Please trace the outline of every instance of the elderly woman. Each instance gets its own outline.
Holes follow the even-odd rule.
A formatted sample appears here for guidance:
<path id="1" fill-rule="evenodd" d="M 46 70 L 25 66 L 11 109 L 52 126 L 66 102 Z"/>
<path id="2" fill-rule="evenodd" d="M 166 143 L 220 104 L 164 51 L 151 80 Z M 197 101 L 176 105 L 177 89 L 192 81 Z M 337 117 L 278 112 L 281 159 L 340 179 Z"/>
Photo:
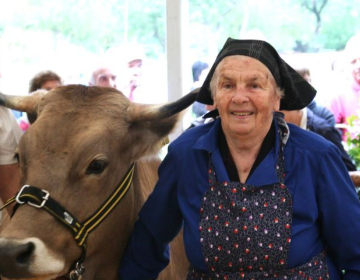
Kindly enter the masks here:
<path id="1" fill-rule="evenodd" d="M 159 170 L 159 181 L 140 213 L 120 273 L 121 279 L 155 279 L 168 262 L 167 245 L 183 226 L 185 250 L 191 265 L 186 279 L 360 279 L 360 205 L 352 182 L 335 146 L 317 135 L 285 122 L 279 110 L 298 110 L 308 105 L 317 92 L 288 65 L 282 60 L 274 48 L 266 42 L 249 40 L 236 40 L 229 38 L 220 52 L 198 95 L 198 101 L 217 106 L 219 116 L 214 122 L 188 130 L 170 145 L 168 153 Z"/>

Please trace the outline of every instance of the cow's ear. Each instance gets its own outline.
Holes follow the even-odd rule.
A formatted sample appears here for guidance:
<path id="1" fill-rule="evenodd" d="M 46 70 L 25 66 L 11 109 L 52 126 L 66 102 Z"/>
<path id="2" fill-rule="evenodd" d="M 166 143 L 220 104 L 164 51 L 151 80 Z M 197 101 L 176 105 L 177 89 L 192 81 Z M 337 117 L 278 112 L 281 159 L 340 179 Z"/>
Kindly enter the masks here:
<path id="1" fill-rule="evenodd" d="M 26 96 L 20 96 L 6 95 L 2 93 L 0 93 L 0 105 L 8 108 L 11 109 L 27 113 L 30 123 L 32 123 L 36 120 L 37 116 L 37 112 L 38 104 L 39 102 L 48 91 L 44 90 L 38 90 Z"/>
<path id="2" fill-rule="evenodd" d="M 134 103 L 130 103 L 128 110 L 129 134 L 129 141 L 131 141 L 130 145 L 134 148 L 134 159 L 135 159 L 155 153 L 166 143 L 168 136 L 180 121 L 182 114 L 180 113 L 192 104 L 195 100 L 198 91 L 194 91 L 174 102 L 169 103 L 162 105 L 150 105 Z"/>
<path id="3" fill-rule="evenodd" d="M 132 147 L 133 156 L 134 160 L 147 156 L 156 155 L 163 146 L 168 143 L 169 135 L 175 128 L 180 122 L 182 114 L 177 114 L 166 118 L 153 120 L 141 121 L 132 122 L 129 126 L 128 137 L 129 142 L 128 145 Z"/>

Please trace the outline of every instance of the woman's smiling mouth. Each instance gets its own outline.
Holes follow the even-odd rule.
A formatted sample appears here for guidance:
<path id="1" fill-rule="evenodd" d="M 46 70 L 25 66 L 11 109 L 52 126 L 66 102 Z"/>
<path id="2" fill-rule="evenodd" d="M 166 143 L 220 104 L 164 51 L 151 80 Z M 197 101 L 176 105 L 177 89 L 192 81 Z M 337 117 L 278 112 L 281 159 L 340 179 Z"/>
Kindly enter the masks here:
<path id="1" fill-rule="evenodd" d="M 234 112 L 230 113 L 236 116 L 248 116 L 254 114 L 251 112 Z"/>

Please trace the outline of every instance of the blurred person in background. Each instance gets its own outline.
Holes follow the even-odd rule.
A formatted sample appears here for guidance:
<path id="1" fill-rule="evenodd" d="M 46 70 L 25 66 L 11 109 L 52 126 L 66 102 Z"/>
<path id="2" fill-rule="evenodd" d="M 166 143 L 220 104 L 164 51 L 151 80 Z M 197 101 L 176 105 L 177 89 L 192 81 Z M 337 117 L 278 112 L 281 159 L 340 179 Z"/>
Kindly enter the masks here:
<path id="1" fill-rule="evenodd" d="M 0 203 L 5 202 L 14 195 L 19 190 L 20 184 L 19 177 L 18 162 L 15 156 L 15 152 L 18 143 L 23 133 L 19 127 L 17 123 L 15 118 L 9 109 L 0 106 Z M 11 213 L 11 208 L 7 210 Z M 0 213 L 0 219 L 1 217 L 1 211 Z"/>
<path id="2" fill-rule="evenodd" d="M 112 70 L 108 67 L 100 67 L 93 71 L 93 72 L 90 78 L 89 85 L 90 86 L 95 86 L 106 87 L 117 88 L 117 77 Z"/>
<path id="3" fill-rule="evenodd" d="M 330 125 L 334 126 L 335 124 L 335 118 L 332 112 L 325 107 L 317 104 L 315 100 L 314 100 L 306 107 L 308 108 L 316 115 L 326 120 Z M 312 82 L 311 80 L 310 69 L 306 67 L 300 67 L 302 68 L 297 68 L 295 69 L 305 80 L 311 84 Z"/>
<path id="4" fill-rule="evenodd" d="M 192 68 L 193 84 L 191 90 L 201 87 L 209 71 L 209 67 L 208 63 L 201 61 L 195 61 L 197 62 L 193 63 Z M 195 116 L 195 118 L 198 118 L 202 116 L 206 113 L 208 112 L 208 110 L 205 105 L 195 101 L 193 105 L 192 106 L 192 111 Z"/>
<path id="5" fill-rule="evenodd" d="M 37 73 L 33 78 L 32 78 L 29 84 L 29 93 L 31 93 L 35 91 L 40 89 L 44 89 L 50 91 L 50 90 L 60 86 L 64 84 L 63 83 L 62 80 L 60 76 L 54 72 L 49 70 L 48 70 Z"/>
<path id="6" fill-rule="evenodd" d="M 189 127 L 186 129 L 188 129 L 201 125 L 206 124 L 212 121 L 216 118 L 218 113 L 215 106 L 206 104 L 205 106 L 205 110 L 206 110 L 204 114 L 191 121 L 191 123 Z M 201 104 L 200 102 L 199 104 Z"/>
<path id="7" fill-rule="evenodd" d="M 299 110 L 286 111 L 284 110 L 280 112 L 284 113 L 284 118 L 286 122 L 294 124 L 306 130 L 308 130 L 320 135 L 326 139 L 334 144 L 339 149 L 341 158 L 343 161 L 348 171 L 356 171 L 356 167 L 345 150 L 342 142 L 341 134 L 338 129 L 323 118 L 315 114 L 309 107 Z"/>
<path id="8" fill-rule="evenodd" d="M 125 62 L 126 72 L 125 76 L 127 77 L 127 81 L 122 90 L 125 96 L 127 96 L 131 101 L 135 102 L 144 103 L 143 100 L 144 91 L 143 86 L 143 65 L 145 57 L 145 53 L 141 46 L 136 45 L 134 46 L 130 46 L 126 47 L 126 51 L 124 53 L 124 58 Z"/>
<path id="9" fill-rule="evenodd" d="M 306 130 L 311 131 L 320 135 L 337 146 L 340 152 L 341 157 L 348 171 L 355 171 L 356 167 L 355 165 L 344 148 L 340 131 L 335 127 L 335 119 L 332 113 L 326 108 L 322 106 L 317 105 L 314 99 L 307 107 L 300 110 L 295 110 L 289 111 L 283 110 L 284 116 L 285 121 L 292 123 Z M 311 84 L 310 70 L 305 67 L 300 68 L 295 69 L 305 80 Z"/>
<path id="10" fill-rule="evenodd" d="M 360 102 L 360 33 L 350 38 L 347 43 L 344 50 L 344 56 L 345 62 L 349 67 L 349 79 L 347 80 L 342 92 L 337 95 L 331 102 L 329 108 L 333 113 L 335 117 L 335 120 L 339 127 L 346 128 L 347 118 L 353 115 L 355 116 L 359 116 Z M 343 139 L 345 139 L 345 130 L 343 130 Z"/>
<path id="11" fill-rule="evenodd" d="M 48 90 L 49 91 L 53 89 L 62 85 L 63 85 L 63 82 L 60 76 L 56 73 L 50 70 L 45 70 L 47 71 L 42 71 L 38 73 L 30 80 L 29 85 L 29 91 L 28 89 L 29 94 L 30 94 L 40 89 Z M 18 123 L 20 127 L 23 131 L 26 131 L 34 120 L 32 120 L 30 116 L 29 116 L 25 113 L 23 113 L 21 117 L 17 119 Z"/>
<path id="12" fill-rule="evenodd" d="M 145 51 L 143 46 L 137 43 L 130 43 L 112 47 L 105 53 L 103 58 L 108 64 L 106 65 L 112 65 L 113 69 L 118 73 L 117 88 L 120 91 L 133 102 L 148 104 L 156 104 L 165 102 L 167 99 L 167 92 L 166 83 L 159 83 L 159 79 L 166 82 L 166 61 L 162 59 L 152 60 L 147 58 Z"/>

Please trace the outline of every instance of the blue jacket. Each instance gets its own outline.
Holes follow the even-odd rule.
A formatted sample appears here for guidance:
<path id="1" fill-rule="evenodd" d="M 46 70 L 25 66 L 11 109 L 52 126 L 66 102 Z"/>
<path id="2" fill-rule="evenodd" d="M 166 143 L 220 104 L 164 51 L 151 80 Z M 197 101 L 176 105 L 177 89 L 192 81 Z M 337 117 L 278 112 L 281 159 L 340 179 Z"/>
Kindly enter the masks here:
<path id="1" fill-rule="evenodd" d="M 342 279 L 341 269 L 346 271 L 343 279 L 360 279 L 360 204 L 354 186 L 340 157 L 339 151 L 334 145 L 317 135 L 290 124 L 290 137 L 284 149 L 285 165 L 285 184 L 290 191 L 293 201 L 293 213 L 290 251 L 288 258 L 288 267 L 295 267 L 307 262 L 326 248 L 328 253 L 327 260 L 331 280 Z M 217 143 L 221 121 L 220 117 L 214 122 L 188 130 L 184 133 L 169 146 L 169 151 L 159 169 L 159 180 L 154 190 L 140 212 L 138 221 L 135 226 L 129 246 L 120 271 L 120 277 L 125 280 L 142 279 L 154 279 L 168 263 L 168 244 L 183 226 L 184 230 L 184 240 L 187 256 L 192 266 L 201 271 L 208 271 L 203 257 L 199 231 L 199 211 L 203 196 L 209 187 L 208 180 L 209 157 L 212 159 L 218 182 L 229 181 Z M 268 185 L 278 181 L 275 170 L 279 146 L 277 144 L 259 165 L 247 180 L 249 184 L 256 186 Z"/>

